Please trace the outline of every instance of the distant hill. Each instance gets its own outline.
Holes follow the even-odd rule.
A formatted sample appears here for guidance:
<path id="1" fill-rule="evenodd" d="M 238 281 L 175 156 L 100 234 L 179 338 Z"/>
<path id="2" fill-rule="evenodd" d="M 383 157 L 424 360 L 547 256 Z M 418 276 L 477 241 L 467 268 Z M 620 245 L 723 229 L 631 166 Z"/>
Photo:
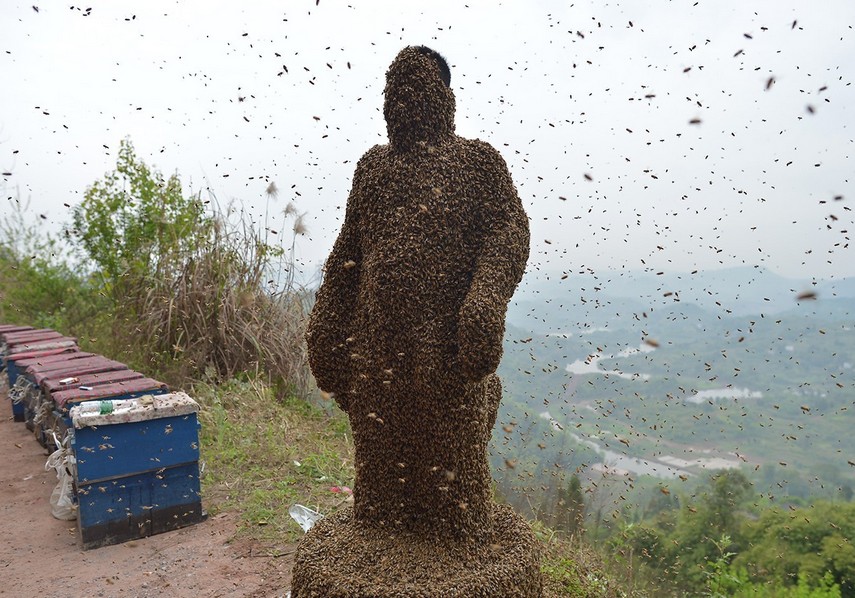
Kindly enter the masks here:
<path id="1" fill-rule="evenodd" d="M 855 482 L 855 469 L 851 464 L 855 441 L 851 433 L 855 379 L 855 279 L 810 282 L 789 279 L 760 268 L 735 268 L 691 274 L 659 274 L 655 272 L 592 272 L 554 276 L 541 273 L 525 281 L 509 307 L 505 354 L 500 371 L 505 384 L 504 421 L 495 432 L 508 443 L 501 457 L 529 464 L 524 483 L 549 488 L 551 463 L 574 467 L 604 459 L 680 459 L 693 462 L 702 451 L 743 464 L 760 487 L 787 491 L 794 496 L 831 496 L 836 489 Z M 505 428 L 510 420 L 532 427 L 530 434 L 508 437 Z M 547 428 L 537 417 L 546 410 L 564 429 Z M 589 454 L 595 444 L 599 456 Z"/>
<path id="2" fill-rule="evenodd" d="M 761 267 L 736 267 L 717 270 L 697 271 L 693 273 L 659 273 L 652 271 L 607 271 L 557 275 L 540 272 L 525 278 L 509 310 L 509 320 L 524 328 L 543 333 L 558 332 L 568 328 L 579 331 L 594 328 L 620 327 L 627 317 L 666 311 L 688 317 L 699 314 L 692 308 L 697 307 L 718 316 L 770 315 L 786 312 L 805 313 L 804 306 L 841 317 L 854 313 L 852 309 L 855 298 L 855 278 L 814 282 L 785 278 Z M 798 301 L 804 295 L 816 300 Z"/>
<path id="3" fill-rule="evenodd" d="M 855 298 L 855 278 L 849 277 L 831 281 L 822 281 L 817 287 L 817 291 L 820 298 Z"/>

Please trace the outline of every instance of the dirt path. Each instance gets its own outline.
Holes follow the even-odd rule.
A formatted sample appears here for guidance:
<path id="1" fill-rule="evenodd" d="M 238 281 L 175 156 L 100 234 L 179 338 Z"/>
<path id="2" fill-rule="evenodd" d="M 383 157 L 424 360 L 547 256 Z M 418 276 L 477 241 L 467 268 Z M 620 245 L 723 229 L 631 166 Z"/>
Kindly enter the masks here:
<path id="1" fill-rule="evenodd" d="M 51 516 L 49 499 L 56 482 L 55 472 L 43 470 L 47 455 L 23 424 L 11 421 L 9 403 L 4 396 L 0 401 L 0 583 L 0 596 L 29 597 L 176 597 L 242 597 L 263 598 L 284 596 L 289 588 L 294 546 L 265 547 L 253 542 L 232 542 L 236 527 L 234 513 L 224 513 L 188 528 L 118 545 L 83 552 L 77 543 L 76 522 L 58 521 Z M 278 558 L 269 556 L 273 552 L 286 555 Z"/>

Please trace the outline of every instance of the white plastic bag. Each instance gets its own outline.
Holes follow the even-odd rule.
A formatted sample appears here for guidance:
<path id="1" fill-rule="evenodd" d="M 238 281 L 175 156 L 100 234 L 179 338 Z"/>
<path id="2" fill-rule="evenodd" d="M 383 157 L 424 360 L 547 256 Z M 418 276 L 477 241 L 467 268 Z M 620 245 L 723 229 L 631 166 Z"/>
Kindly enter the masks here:
<path id="1" fill-rule="evenodd" d="M 51 514 L 57 519 L 65 521 L 71 521 L 77 519 L 77 508 L 73 501 L 73 488 L 71 478 L 64 467 L 62 471 L 67 473 L 59 475 L 59 480 L 52 493 L 50 501 L 51 505 Z"/>
<path id="2" fill-rule="evenodd" d="M 58 482 L 53 491 L 50 500 L 52 515 L 59 520 L 68 521 L 77 519 L 77 506 L 74 501 L 73 490 L 73 476 L 71 471 L 75 464 L 75 459 L 68 446 L 68 436 L 61 442 L 54 436 L 56 443 L 59 448 L 50 455 L 45 465 L 46 470 L 52 469 L 56 471 Z"/>
<path id="3" fill-rule="evenodd" d="M 308 532 L 323 515 L 300 504 L 295 504 L 290 507 L 289 512 L 291 516 L 300 526 L 304 532 Z"/>

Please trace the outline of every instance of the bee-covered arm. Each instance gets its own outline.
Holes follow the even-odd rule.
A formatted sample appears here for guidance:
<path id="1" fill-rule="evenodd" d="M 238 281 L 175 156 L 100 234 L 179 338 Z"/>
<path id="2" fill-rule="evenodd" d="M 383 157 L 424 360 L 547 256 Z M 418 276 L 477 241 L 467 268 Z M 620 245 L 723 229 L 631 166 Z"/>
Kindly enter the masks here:
<path id="1" fill-rule="evenodd" d="M 507 306 L 516 287 L 523 275 L 528 258 L 530 237 L 528 220 L 506 165 L 500 154 L 487 144 L 482 144 L 486 191 L 482 198 L 483 222 L 489 223 L 477 261 L 471 284 L 460 310 L 458 328 L 459 364 L 464 379 L 471 382 L 482 380 L 489 374 L 495 372 L 501 359 Z"/>
<path id="2" fill-rule="evenodd" d="M 356 198 L 364 167 L 361 160 L 354 175 L 353 188 L 348 199 L 344 223 L 324 267 L 324 277 L 316 296 L 316 301 L 309 318 L 306 336 L 309 364 L 320 389 L 331 394 L 342 409 L 347 411 L 352 374 L 347 340 L 352 333 L 352 317 L 357 299 L 361 265 L 360 231 L 359 216 Z"/>

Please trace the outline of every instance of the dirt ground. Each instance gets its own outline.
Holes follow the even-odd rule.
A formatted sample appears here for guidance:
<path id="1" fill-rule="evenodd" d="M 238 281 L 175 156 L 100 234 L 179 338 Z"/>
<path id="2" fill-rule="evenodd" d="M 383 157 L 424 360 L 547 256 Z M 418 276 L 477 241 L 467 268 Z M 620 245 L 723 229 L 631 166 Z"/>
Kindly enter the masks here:
<path id="1" fill-rule="evenodd" d="M 9 403 L 4 395 L 0 401 L 0 565 L 0 596 L 29 597 L 102 597 L 106 598 L 159 597 L 241 597 L 264 598 L 285 596 L 289 586 L 295 545 L 263 546 L 256 542 L 234 541 L 236 514 L 223 513 L 188 528 L 118 545 L 83 551 L 78 544 L 76 522 L 57 521 L 50 514 L 50 495 L 56 483 L 55 471 L 45 471 L 46 453 L 23 424 L 12 422 Z"/>

